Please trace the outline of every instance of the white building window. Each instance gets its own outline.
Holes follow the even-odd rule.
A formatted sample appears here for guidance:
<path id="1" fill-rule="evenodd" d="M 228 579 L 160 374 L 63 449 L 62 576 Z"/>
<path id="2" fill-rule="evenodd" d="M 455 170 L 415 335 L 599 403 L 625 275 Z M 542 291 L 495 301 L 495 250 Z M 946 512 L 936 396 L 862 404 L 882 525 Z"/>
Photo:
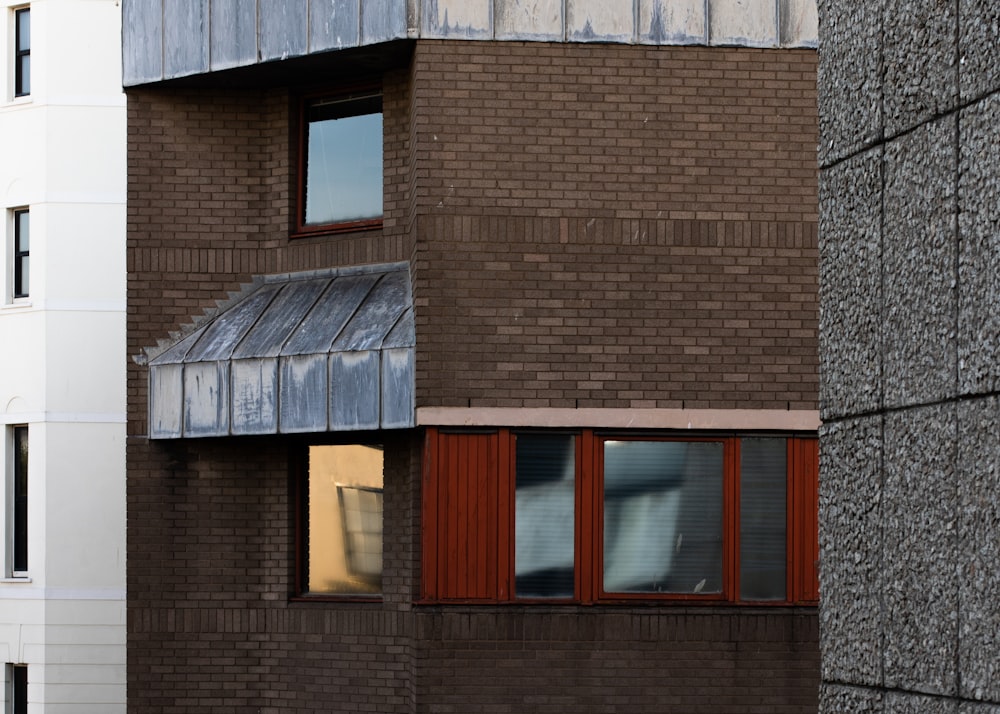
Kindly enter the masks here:
<path id="1" fill-rule="evenodd" d="M 14 22 L 13 69 L 14 79 L 14 97 L 21 97 L 31 95 L 31 44 L 30 21 L 30 8 L 25 7 L 13 10 Z"/>
<path id="2" fill-rule="evenodd" d="M 7 434 L 6 487 L 6 562 L 5 575 L 9 577 L 26 577 L 28 572 L 28 466 L 29 428 L 25 425 L 8 426 Z"/>
<path id="3" fill-rule="evenodd" d="M 28 678 L 27 665 L 7 663 L 4 669 L 4 714 L 27 714 L 27 692 Z"/>

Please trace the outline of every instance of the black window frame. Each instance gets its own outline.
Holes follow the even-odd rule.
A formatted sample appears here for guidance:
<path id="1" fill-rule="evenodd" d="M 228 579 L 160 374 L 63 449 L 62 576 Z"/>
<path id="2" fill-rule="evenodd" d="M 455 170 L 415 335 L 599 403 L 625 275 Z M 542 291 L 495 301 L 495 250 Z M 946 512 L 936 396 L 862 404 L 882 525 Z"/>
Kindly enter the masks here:
<path id="1" fill-rule="evenodd" d="M 30 33 L 30 6 L 14 9 L 15 38 L 14 49 L 14 94 L 15 98 L 30 96 L 31 92 L 30 61 L 31 48 Z M 26 18 L 27 32 L 22 34 L 22 18 Z M 27 37 L 21 36 L 27 33 Z"/>
<path id="2" fill-rule="evenodd" d="M 379 84 L 367 83 L 349 89 L 332 92 L 310 92 L 299 97 L 298 108 L 298 122 L 297 192 L 293 238 L 377 229 L 382 227 L 384 218 L 384 113 L 382 88 Z M 310 125 L 318 111 L 327 111 L 326 118 L 344 118 L 377 114 L 383 116 L 383 130 L 379 145 L 380 159 L 382 163 L 380 200 L 382 209 L 377 217 L 365 218 L 349 218 L 327 222 L 307 223 L 306 218 L 308 194 Z"/>
<path id="3" fill-rule="evenodd" d="M 30 296 L 30 209 L 16 209 L 12 212 L 13 220 L 12 261 L 13 265 L 13 280 L 12 293 L 14 298 L 26 298 Z"/>

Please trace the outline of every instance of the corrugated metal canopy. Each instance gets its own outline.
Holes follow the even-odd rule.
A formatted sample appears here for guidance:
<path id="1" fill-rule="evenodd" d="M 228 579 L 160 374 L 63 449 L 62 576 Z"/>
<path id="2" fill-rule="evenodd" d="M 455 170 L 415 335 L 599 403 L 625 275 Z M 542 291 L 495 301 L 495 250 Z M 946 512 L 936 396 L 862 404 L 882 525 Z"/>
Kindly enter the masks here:
<path id="1" fill-rule="evenodd" d="M 260 277 L 220 313 L 149 360 L 149 407 L 150 439 L 238 435 L 406 428 L 414 426 L 414 325 L 408 266 L 404 263 Z"/>

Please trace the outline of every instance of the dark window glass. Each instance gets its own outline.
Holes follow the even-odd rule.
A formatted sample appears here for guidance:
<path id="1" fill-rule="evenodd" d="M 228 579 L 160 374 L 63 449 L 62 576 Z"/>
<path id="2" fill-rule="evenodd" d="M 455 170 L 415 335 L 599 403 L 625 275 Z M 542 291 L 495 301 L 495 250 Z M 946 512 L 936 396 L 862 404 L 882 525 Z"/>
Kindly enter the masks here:
<path id="1" fill-rule="evenodd" d="M 28 210 L 14 211 L 14 237 L 13 256 L 14 278 L 13 293 L 15 297 L 28 297 L 30 286 L 30 223 Z"/>
<path id="2" fill-rule="evenodd" d="M 306 227 L 362 222 L 380 219 L 383 213 L 382 114 L 380 93 L 362 96 L 309 102 L 306 107 L 306 138 L 303 222 Z"/>
<path id="3" fill-rule="evenodd" d="M 785 439 L 760 439 L 748 438 L 741 441 L 740 509 L 740 598 L 747 601 L 784 600 L 786 596 L 786 489 L 787 477 L 786 456 L 787 448 Z"/>
<path id="4" fill-rule="evenodd" d="M 722 591 L 723 533 L 723 444 L 718 442 L 606 441 L 604 445 L 604 591 L 626 593 L 718 593 Z"/>
<path id="5" fill-rule="evenodd" d="M 381 448 L 357 445 L 310 446 L 308 470 L 307 570 L 306 591 L 312 594 L 373 595 L 382 592 L 383 495 L 383 453 Z"/>
<path id="6" fill-rule="evenodd" d="M 27 704 L 28 700 L 27 691 L 28 680 L 27 675 L 27 666 L 23 665 L 10 665 L 9 670 L 12 711 L 13 714 L 27 714 Z"/>
<path id="7" fill-rule="evenodd" d="M 26 572 L 28 568 L 28 426 L 14 426 L 13 431 L 13 461 L 14 481 L 13 485 L 14 497 L 13 520 L 13 564 L 12 571 L 17 572 Z"/>
<path id="8" fill-rule="evenodd" d="M 30 85 L 30 10 L 26 8 L 15 10 L 15 96 L 22 96 L 29 95 L 31 90 Z"/>
<path id="9" fill-rule="evenodd" d="M 572 435 L 523 435 L 516 436 L 515 533 L 515 572 L 517 596 L 523 598 L 571 598 L 574 594 L 575 458 L 575 441 Z"/>

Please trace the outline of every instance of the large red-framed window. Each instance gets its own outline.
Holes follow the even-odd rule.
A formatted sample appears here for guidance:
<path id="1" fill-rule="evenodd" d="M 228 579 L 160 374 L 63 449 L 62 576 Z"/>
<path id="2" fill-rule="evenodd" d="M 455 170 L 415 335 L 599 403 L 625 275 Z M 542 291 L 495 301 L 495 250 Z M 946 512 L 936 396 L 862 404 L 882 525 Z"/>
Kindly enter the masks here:
<path id="1" fill-rule="evenodd" d="M 423 599 L 432 602 L 622 602 L 645 600 L 716 603 L 805 604 L 817 602 L 817 498 L 818 450 L 815 436 L 789 435 L 687 435 L 605 433 L 589 429 L 565 432 L 500 429 L 475 432 L 428 429 L 423 489 Z"/>

